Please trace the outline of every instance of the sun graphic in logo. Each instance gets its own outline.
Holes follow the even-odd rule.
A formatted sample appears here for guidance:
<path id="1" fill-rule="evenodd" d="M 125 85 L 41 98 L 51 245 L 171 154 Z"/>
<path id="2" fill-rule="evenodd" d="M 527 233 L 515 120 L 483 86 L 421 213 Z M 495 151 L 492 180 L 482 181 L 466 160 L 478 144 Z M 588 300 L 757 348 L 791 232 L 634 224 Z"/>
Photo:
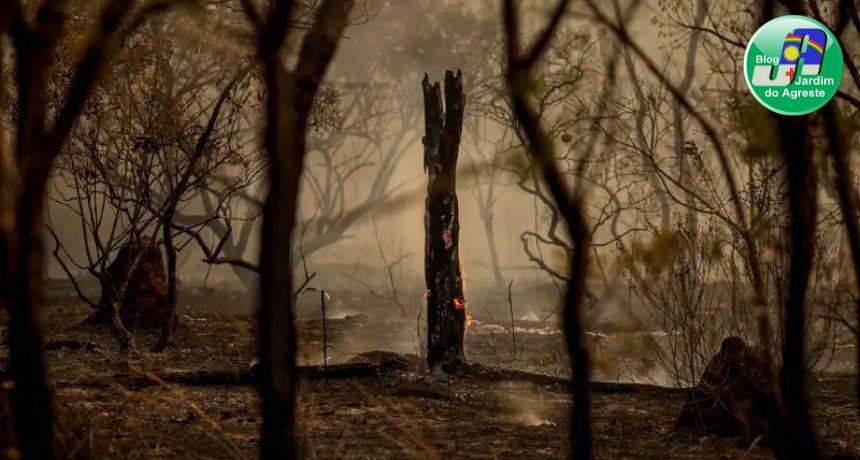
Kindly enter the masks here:
<path id="1" fill-rule="evenodd" d="M 797 60 L 800 54 L 799 49 L 795 46 L 788 46 L 783 50 L 783 55 L 788 62 L 793 62 Z"/>

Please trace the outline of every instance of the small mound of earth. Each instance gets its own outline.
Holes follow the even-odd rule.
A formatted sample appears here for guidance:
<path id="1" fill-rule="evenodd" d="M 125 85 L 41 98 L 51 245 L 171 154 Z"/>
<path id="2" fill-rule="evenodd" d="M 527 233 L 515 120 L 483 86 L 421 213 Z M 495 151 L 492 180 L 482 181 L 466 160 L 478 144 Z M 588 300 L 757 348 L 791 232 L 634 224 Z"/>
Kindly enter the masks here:
<path id="1" fill-rule="evenodd" d="M 129 243 L 119 250 L 116 257 L 107 270 L 110 276 L 112 291 L 117 292 L 123 283 L 128 283 L 120 312 L 120 316 L 125 326 L 129 329 L 159 327 L 163 325 L 168 312 L 168 291 L 165 267 L 160 248 L 149 237 L 145 236 L 139 240 Z M 139 257 L 138 264 L 134 266 L 134 260 Z"/>
<path id="2" fill-rule="evenodd" d="M 760 348 L 749 346 L 739 337 L 734 336 L 726 338 L 722 343 L 720 351 L 710 360 L 699 383 L 688 394 L 686 402 L 676 424 L 677 428 L 694 428 L 704 433 L 725 436 L 742 436 L 746 442 L 751 442 L 760 435 L 764 439 L 773 439 L 779 422 L 779 408 L 774 391 L 774 383 L 764 353 Z"/>

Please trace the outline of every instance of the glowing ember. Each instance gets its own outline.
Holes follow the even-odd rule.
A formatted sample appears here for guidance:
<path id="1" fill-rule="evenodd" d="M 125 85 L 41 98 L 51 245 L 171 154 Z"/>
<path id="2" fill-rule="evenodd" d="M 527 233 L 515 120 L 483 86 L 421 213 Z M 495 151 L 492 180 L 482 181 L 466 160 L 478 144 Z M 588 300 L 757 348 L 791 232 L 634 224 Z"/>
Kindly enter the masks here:
<path id="1" fill-rule="evenodd" d="M 450 249 L 453 244 L 452 236 L 450 231 L 447 230 L 443 232 L 442 237 L 445 244 L 445 248 L 446 250 Z"/>
<path id="2" fill-rule="evenodd" d="M 466 304 L 467 304 L 464 300 L 456 296 L 453 300 L 455 308 L 459 310 L 463 310 L 466 308 Z"/>

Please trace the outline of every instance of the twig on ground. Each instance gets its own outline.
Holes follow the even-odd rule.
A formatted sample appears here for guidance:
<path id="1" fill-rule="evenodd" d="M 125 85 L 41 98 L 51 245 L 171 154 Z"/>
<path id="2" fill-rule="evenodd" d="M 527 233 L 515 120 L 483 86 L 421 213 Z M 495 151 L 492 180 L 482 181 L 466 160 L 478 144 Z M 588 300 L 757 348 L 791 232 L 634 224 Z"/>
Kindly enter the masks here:
<path id="1" fill-rule="evenodd" d="M 323 337 L 323 362 L 324 374 L 328 372 L 327 342 L 327 333 L 326 310 L 326 293 L 323 288 L 320 292 L 320 296 L 322 315 Z"/>
<path id="2" fill-rule="evenodd" d="M 514 281 L 515 280 L 511 279 L 508 285 L 508 301 L 509 305 L 511 326 L 512 346 L 512 359 L 516 360 L 517 356 L 517 352 L 515 328 L 513 308 L 512 299 L 512 286 Z"/>

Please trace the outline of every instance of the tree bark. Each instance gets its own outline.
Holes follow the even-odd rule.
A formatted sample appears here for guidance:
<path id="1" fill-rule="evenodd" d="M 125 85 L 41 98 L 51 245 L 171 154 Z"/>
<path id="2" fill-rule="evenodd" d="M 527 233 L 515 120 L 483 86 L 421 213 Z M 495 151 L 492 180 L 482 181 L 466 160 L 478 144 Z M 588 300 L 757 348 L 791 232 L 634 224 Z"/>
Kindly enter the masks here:
<path id="1" fill-rule="evenodd" d="M 266 459 L 299 458 L 299 448 L 295 433 L 295 418 L 297 377 L 296 366 L 297 340 L 293 314 L 292 269 L 291 258 L 300 180 L 306 153 L 306 131 L 314 99 L 348 21 L 355 0 L 325 0 L 319 6 L 313 27 L 306 34 L 300 48 L 297 62 L 291 71 L 284 67 L 283 51 L 294 7 L 293 1 L 274 2 L 274 6 L 264 22 L 252 2 L 242 2 L 247 16 L 258 27 L 260 56 L 267 91 L 264 142 L 269 165 L 268 171 L 269 187 L 264 203 L 259 263 L 260 285 L 258 316 L 259 350 L 259 387 L 263 419 L 260 444 L 260 457 Z"/>
<path id="2" fill-rule="evenodd" d="M 8 36 L 15 50 L 15 68 L 18 118 L 15 125 L 14 149 L 6 148 L 6 142 L 0 140 L 0 303 L 5 303 L 10 315 L 10 345 L 8 373 L 15 383 L 11 398 L 15 421 L 15 432 L 21 457 L 28 459 L 49 459 L 54 457 L 52 393 L 47 382 L 42 345 L 42 335 L 37 315 L 44 302 L 41 291 L 44 278 L 42 235 L 43 227 L 44 198 L 52 164 L 60 152 L 98 78 L 104 61 L 128 34 L 118 32 L 119 26 L 128 15 L 132 2 L 128 0 L 109 0 L 101 8 L 89 42 L 82 43 L 81 58 L 73 70 L 72 82 L 67 91 L 65 101 L 61 106 L 50 108 L 47 99 L 48 77 L 66 18 L 63 2 L 43 2 L 38 11 L 36 23 L 30 24 L 20 1 L 1 2 L 0 11 L 0 35 Z M 124 31 L 129 33 L 157 8 L 143 8 Z"/>
<path id="3" fill-rule="evenodd" d="M 817 176 L 812 148 L 808 136 L 809 126 L 808 117 L 788 117 L 776 115 L 782 145 L 782 152 L 786 161 L 788 176 L 788 200 L 791 217 L 791 251 L 788 293 L 785 306 L 783 355 L 781 379 L 781 395 L 787 418 L 788 426 L 781 443 L 781 457 L 786 458 L 819 458 L 820 453 L 815 433 L 809 417 L 809 407 L 806 391 L 806 320 L 805 303 L 814 256 L 817 215 Z"/>
<path id="4" fill-rule="evenodd" d="M 8 371 L 15 384 L 11 396 L 11 402 L 15 417 L 15 427 L 20 452 L 27 458 L 53 458 L 53 398 L 48 386 L 44 357 L 42 351 L 42 334 L 36 313 L 43 304 L 41 288 L 43 283 L 43 261 L 41 233 L 42 228 L 41 211 L 41 195 L 32 195 L 30 200 L 22 200 L 17 219 L 17 231 L 0 233 L 0 260 L 4 261 L 3 278 L 0 282 L 0 288 L 10 316 L 10 349 Z"/>
<path id="5" fill-rule="evenodd" d="M 588 268 L 588 251 L 591 236 L 587 221 L 584 193 L 580 188 L 582 181 L 576 182 L 571 191 L 556 162 L 553 142 L 547 135 L 542 125 L 539 112 L 533 107 L 530 97 L 530 90 L 533 79 L 534 65 L 545 51 L 569 5 L 570 0 L 560 0 L 555 7 L 549 21 L 531 45 L 525 49 L 520 42 L 520 19 L 513 0 L 505 0 L 503 10 L 504 29 L 506 37 L 507 65 L 506 80 L 517 121 L 528 140 L 528 151 L 535 160 L 555 204 L 566 224 L 569 239 L 572 244 L 570 259 L 568 282 L 563 312 L 563 325 L 573 378 L 571 384 L 573 403 L 570 409 L 571 428 L 570 437 L 572 458 L 593 459 L 593 446 L 590 407 L 591 393 L 590 380 L 591 368 L 590 355 L 586 347 L 581 310 L 586 292 L 585 280 Z"/>
<path id="6" fill-rule="evenodd" d="M 458 203 L 456 192 L 456 171 L 465 102 L 460 71 L 456 75 L 447 70 L 444 82 L 445 104 L 443 108 L 442 91 L 438 82 L 431 85 L 426 74 L 422 82 L 425 112 L 424 167 L 428 175 L 428 185 L 425 206 L 425 278 L 427 290 L 428 345 L 427 352 L 427 363 L 432 368 L 439 365 L 465 361 L 463 344 L 465 331 L 466 303 L 463 292 L 463 282 L 459 258 L 459 226 Z"/>
<path id="7" fill-rule="evenodd" d="M 87 322 L 92 324 L 109 326 L 119 346 L 123 350 L 133 348 L 134 344 L 132 335 L 122 322 L 120 315 L 120 310 L 122 303 L 122 298 L 118 290 L 114 288 L 110 275 L 106 270 L 99 274 L 99 280 L 101 292 L 97 311 L 87 318 Z M 129 275 L 133 274 L 129 268 Z"/>

